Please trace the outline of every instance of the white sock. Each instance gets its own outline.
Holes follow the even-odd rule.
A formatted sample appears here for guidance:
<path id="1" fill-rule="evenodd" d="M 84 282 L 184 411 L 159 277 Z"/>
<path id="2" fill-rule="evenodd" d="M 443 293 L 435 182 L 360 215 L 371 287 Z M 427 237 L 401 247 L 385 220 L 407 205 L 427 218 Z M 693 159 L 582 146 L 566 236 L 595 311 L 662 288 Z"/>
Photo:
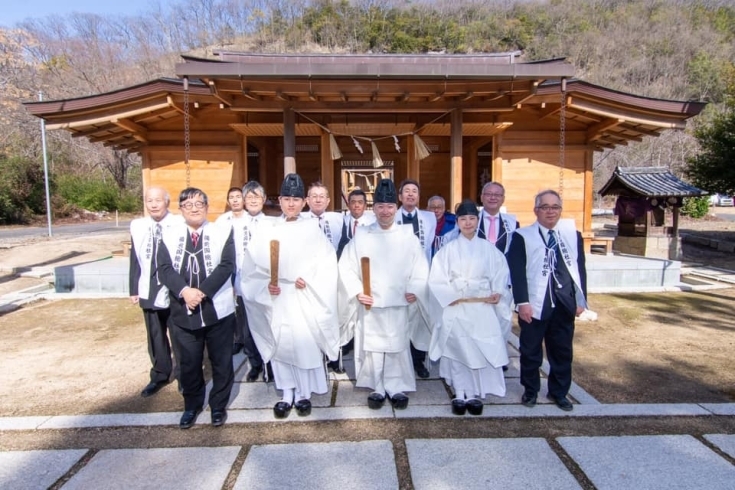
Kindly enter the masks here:
<path id="1" fill-rule="evenodd" d="M 290 389 L 283 389 L 283 394 L 282 401 L 290 405 L 293 403 L 294 399 L 294 389 L 292 388 Z"/>

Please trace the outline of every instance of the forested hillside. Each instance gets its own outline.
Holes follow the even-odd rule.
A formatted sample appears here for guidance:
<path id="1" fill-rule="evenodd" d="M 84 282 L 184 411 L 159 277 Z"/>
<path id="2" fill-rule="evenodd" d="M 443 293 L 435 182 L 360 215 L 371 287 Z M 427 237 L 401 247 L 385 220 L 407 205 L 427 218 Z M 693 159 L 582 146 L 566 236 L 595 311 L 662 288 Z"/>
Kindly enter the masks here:
<path id="1" fill-rule="evenodd" d="M 174 76 L 174 66 L 182 52 L 203 56 L 222 49 L 261 52 L 421 53 L 432 52 L 462 53 L 522 51 L 526 61 L 564 57 L 576 65 L 578 78 L 614 89 L 652 97 L 712 101 L 711 107 L 699 120 L 703 120 L 723 102 L 735 60 L 735 0 L 555 0 L 551 1 L 471 0 L 404 1 L 394 0 L 183 0 L 168 7 L 156 7 L 143 15 L 128 17 L 103 17 L 85 13 L 29 19 L 19 25 L 0 27 L 0 164 L 12 169 L 19 182 L 29 182 L 38 177 L 32 168 L 42 161 L 39 121 L 26 115 L 20 101 L 37 100 L 40 91 L 45 99 L 77 97 L 108 91 L 163 76 Z M 140 179 L 137 156 L 114 152 L 62 131 L 49 132 L 49 147 L 55 183 L 61 186 L 88 184 L 91 176 L 109 186 L 136 194 Z M 615 165 L 665 165 L 682 174 L 687 158 L 697 152 L 695 141 L 688 132 L 674 132 L 596 155 L 598 186 Z M 0 206 L 18 205 L 7 194 L 24 186 L 0 183 Z M 65 201 L 59 194 L 57 208 L 61 209 Z M 9 221 L 0 208 L 0 221 Z"/>

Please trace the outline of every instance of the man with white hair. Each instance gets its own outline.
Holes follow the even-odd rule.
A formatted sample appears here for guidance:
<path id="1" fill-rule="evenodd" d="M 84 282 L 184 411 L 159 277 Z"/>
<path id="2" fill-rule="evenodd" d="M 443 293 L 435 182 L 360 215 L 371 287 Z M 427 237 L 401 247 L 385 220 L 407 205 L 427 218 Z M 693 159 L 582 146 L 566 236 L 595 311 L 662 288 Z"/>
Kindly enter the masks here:
<path id="1" fill-rule="evenodd" d="M 167 332 L 170 313 L 168 291 L 158 276 L 156 254 L 164 230 L 182 222 L 181 217 L 169 214 L 170 197 L 166 190 L 160 187 L 150 187 L 145 191 L 144 204 L 148 216 L 133 220 L 130 225 L 131 241 L 129 276 L 129 288 L 131 301 L 142 308 L 147 335 L 148 350 L 151 361 L 150 382 L 141 392 L 142 397 L 152 396 L 169 383 L 172 374 L 177 378 L 176 354 L 172 357 L 172 351 Z"/>

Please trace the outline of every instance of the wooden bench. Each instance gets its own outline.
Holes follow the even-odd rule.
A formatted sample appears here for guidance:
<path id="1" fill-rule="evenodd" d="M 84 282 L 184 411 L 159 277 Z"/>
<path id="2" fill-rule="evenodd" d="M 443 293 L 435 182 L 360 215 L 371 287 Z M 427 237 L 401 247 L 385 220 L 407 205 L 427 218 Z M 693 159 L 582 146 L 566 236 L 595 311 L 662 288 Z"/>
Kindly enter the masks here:
<path id="1" fill-rule="evenodd" d="M 585 253 L 592 253 L 592 245 L 604 247 L 605 255 L 611 255 L 613 248 L 614 237 L 604 236 L 595 236 L 593 232 L 583 232 L 582 234 L 584 245 L 584 249 Z"/>

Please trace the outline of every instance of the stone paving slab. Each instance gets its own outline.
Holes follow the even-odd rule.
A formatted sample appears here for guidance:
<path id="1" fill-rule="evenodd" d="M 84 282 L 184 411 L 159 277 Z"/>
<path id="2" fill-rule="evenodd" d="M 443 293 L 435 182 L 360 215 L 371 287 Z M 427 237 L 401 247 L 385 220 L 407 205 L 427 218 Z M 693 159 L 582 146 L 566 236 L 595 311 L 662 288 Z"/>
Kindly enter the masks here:
<path id="1" fill-rule="evenodd" d="M 255 382 L 251 383 L 234 383 L 233 388 L 228 407 L 234 409 L 271 408 L 282 399 L 282 391 L 276 389 L 274 383 Z M 311 400 L 313 407 L 330 407 L 333 388 L 333 384 L 331 381 L 328 385 L 328 393 L 319 395 L 313 393 Z"/>
<path id="2" fill-rule="evenodd" d="M 420 405 L 410 401 L 408 409 L 394 411 L 388 402 L 381 410 L 370 410 L 365 400 L 370 390 L 356 389 L 350 396 L 344 393 L 354 386 L 350 381 L 340 382 L 339 392 L 343 397 L 354 397 L 354 405 L 346 405 L 344 399 L 334 407 L 315 407 L 309 417 L 298 417 L 295 413 L 287 419 L 278 420 L 273 417 L 272 407 L 260 409 L 229 409 L 228 423 L 293 422 L 381 418 L 410 418 L 455 417 L 450 411 L 448 398 L 440 404 Z M 489 403 L 486 398 L 486 406 L 481 417 L 494 418 L 586 417 L 713 416 L 712 412 L 697 404 L 656 404 L 576 405 L 572 412 L 564 412 L 551 403 L 541 404 L 531 409 L 510 401 L 506 404 Z M 0 417 L 0 431 L 45 429 L 63 429 L 105 427 L 178 425 L 181 412 L 165 412 L 144 414 L 116 414 L 40 417 Z M 199 418 L 196 425 L 210 424 L 210 413 L 207 409 Z"/>
<path id="3" fill-rule="evenodd" d="M 708 403 L 700 404 L 703 408 L 716 415 L 722 415 L 731 416 L 735 415 L 735 403 L 724 403 L 718 404 Z"/>
<path id="4" fill-rule="evenodd" d="M 39 428 L 44 423 L 48 421 L 51 417 L 49 416 L 25 416 L 21 417 L 0 417 L 0 431 L 11 430 L 31 430 Z"/>
<path id="5" fill-rule="evenodd" d="M 64 490 L 85 490 L 95 488 L 109 490 L 149 490 L 188 488 L 200 490 L 217 490 L 221 489 L 241 448 L 231 446 L 210 448 L 168 448 L 101 450 L 75 475 L 63 486 Z"/>
<path id="6" fill-rule="evenodd" d="M 139 426 L 178 425 L 181 414 L 181 412 L 160 412 L 158 413 L 118 414 L 84 415 L 64 416 L 57 416 L 51 417 L 45 422 L 38 427 L 38 429 L 59 429 L 124 426 Z"/>
<path id="7" fill-rule="evenodd" d="M 234 486 L 234 490 L 281 490 L 291 488 L 298 488 L 302 490 L 348 489 L 353 490 L 394 489 L 399 487 L 392 445 L 389 441 L 378 440 L 376 441 L 296 444 L 253 446 L 250 450 Z"/>
<path id="8" fill-rule="evenodd" d="M 476 490 L 521 488 L 530 490 L 565 489 L 581 488 L 575 478 L 569 472 L 543 438 L 521 438 L 517 439 L 474 439 L 406 440 L 412 479 L 415 489 L 449 489 Z"/>
<path id="9" fill-rule="evenodd" d="M 726 435 L 720 434 L 708 434 L 703 437 L 716 446 L 725 453 L 734 458 L 735 458 L 735 435 L 730 434 Z"/>
<path id="10" fill-rule="evenodd" d="M 0 488 L 18 490 L 35 490 L 41 488 L 47 488 L 69 471 L 73 465 L 79 461 L 86 453 L 86 449 L 78 450 L 41 450 L 0 452 Z"/>
<path id="11" fill-rule="evenodd" d="M 726 489 L 731 490 L 735 481 L 735 467 L 690 435 L 663 435 L 659 436 L 581 437 L 562 437 L 557 439 L 567 453 L 573 458 L 598 490 L 630 488 L 644 488 L 648 490 L 661 490 L 705 488 L 709 490 Z"/>

